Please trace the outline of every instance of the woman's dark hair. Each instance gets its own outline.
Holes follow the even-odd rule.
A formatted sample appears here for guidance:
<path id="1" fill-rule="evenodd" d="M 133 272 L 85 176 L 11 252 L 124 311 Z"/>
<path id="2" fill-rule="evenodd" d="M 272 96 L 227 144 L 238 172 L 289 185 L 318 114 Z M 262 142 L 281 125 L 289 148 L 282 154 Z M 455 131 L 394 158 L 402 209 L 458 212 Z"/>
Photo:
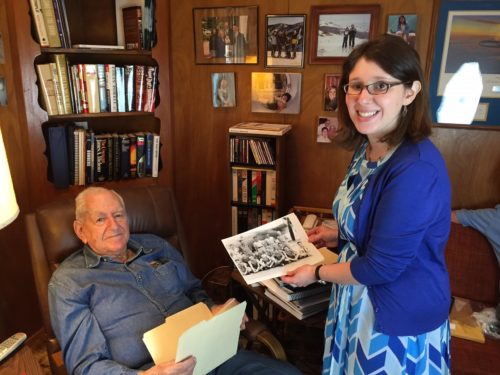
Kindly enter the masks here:
<path id="1" fill-rule="evenodd" d="M 339 88 L 349 83 L 349 76 L 359 60 L 363 58 L 376 64 L 387 73 L 402 82 L 408 82 L 404 85 L 409 89 L 414 81 L 420 81 L 421 89 L 411 104 L 407 106 L 406 114 L 404 108 L 400 114 L 398 126 L 380 140 L 394 146 L 406 138 L 416 142 L 431 135 L 432 125 L 428 104 L 429 99 L 423 73 L 420 64 L 419 56 L 415 49 L 409 45 L 401 37 L 385 34 L 373 40 L 363 43 L 352 51 L 344 63 Z M 346 105 L 346 95 L 342 88 L 337 94 L 339 123 L 342 127 L 338 139 L 339 143 L 350 149 L 355 148 L 366 136 L 359 133 L 349 115 Z"/>

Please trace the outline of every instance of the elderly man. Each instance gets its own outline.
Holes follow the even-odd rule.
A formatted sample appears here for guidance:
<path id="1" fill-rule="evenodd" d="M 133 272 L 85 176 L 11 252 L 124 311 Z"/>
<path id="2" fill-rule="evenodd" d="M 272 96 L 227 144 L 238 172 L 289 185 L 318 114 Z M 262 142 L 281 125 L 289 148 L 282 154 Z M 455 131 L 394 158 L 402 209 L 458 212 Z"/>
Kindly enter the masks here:
<path id="1" fill-rule="evenodd" d="M 206 303 L 214 312 L 217 308 L 201 288 L 201 282 L 192 275 L 180 254 L 169 243 L 158 237 L 146 234 L 130 235 L 126 212 L 123 200 L 116 192 L 102 188 L 92 187 L 81 192 L 76 199 L 76 218 L 73 229 L 85 245 L 82 249 L 68 257 L 53 274 L 49 284 L 49 302 L 52 326 L 61 345 L 65 364 L 70 374 L 192 374 L 197 360 L 193 357 L 179 363 L 172 362 L 153 365 L 152 360 L 142 340 L 143 333 L 163 323 L 166 317 L 199 302 Z M 253 352 L 239 351 L 236 355 L 214 370 L 212 374 L 299 374 L 297 370 L 289 364 L 271 359 Z"/>

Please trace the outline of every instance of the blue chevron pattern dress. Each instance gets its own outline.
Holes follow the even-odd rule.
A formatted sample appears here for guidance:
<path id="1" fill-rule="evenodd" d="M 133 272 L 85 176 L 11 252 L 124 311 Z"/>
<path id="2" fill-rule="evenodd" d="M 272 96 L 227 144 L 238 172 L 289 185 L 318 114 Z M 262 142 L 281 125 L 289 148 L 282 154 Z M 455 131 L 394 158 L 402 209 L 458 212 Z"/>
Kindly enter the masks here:
<path id="1" fill-rule="evenodd" d="M 323 361 L 323 374 L 335 375 L 340 374 L 352 375 L 365 374 L 449 374 L 449 322 L 445 321 L 443 325 L 432 331 L 416 336 L 389 336 L 374 330 L 375 314 L 365 285 L 346 285 L 334 284 L 332 291 L 325 329 L 325 349 Z M 339 225 L 339 233 L 346 242 L 340 251 L 339 262 L 348 262 L 358 256 L 352 235 L 355 222 L 357 209 L 363 197 L 363 192 L 371 175 L 377 172 L 378 168 L 391 157 L 393 151 L 377 162 L 368 162 L 364 157 L 367 143 L 359 148 L 333 203 L 333 211 Z"/>

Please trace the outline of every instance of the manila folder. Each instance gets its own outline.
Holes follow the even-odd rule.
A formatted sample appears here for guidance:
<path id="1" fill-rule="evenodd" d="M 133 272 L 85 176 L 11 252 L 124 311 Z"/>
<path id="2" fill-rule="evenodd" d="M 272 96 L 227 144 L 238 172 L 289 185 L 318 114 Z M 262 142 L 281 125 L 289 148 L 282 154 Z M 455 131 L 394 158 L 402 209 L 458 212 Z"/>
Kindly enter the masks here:
<path id="1" fill-rule="evenodd" d="M 143 340 L 155 363 L 156 364 L 177 360 L 177 362 L 186 358 L 190 355 L 197 357 L 197 362 L 194 372 L 201 374 L 206 370 L 204 368 L 198 372 L 200 365 L 200 359 L 205 356 L 205 352 L 200 354 L 197 351 L 189 350 L 190 353 L 180 357 L 177 349 L 181 347 L 181 342 L 186 343 L 186 339 L 182 337 L 193 329 L 195 333 L 194 340 L 195 344 L 189 341 L 192 336 L 187 335 L 187 346 L 193 346 L 188 349 L 198 348 L 200 345 L 199 341 L 205 342 L 210 351 L 222 345 L 224 351 L 233 349 L 231 354 L 221 362 L 205 372 L 208 372 L 222 363 L 236 353 L 240 325 L 243 318 L 246 302 L 243 302 L 235 307 L 214 316 L 207 306 L 203 303 L 199 303 L 166 318 L 165 323 L 144 333 Z M 214 320 L 216 317 L 215 324 L 222 320 L 224 337 L 219 340 L 229 339 L 229 341 L 209 342 L 213 335 L 205 334 L 212 329 L 219 329 L 218 325 L 212 328 L 213 324 L 209 325 L 209 329 L 203 327 L 201 336 L 196 337 L 200 329 L 195 327 L 200 326 L 206 327 L 206 322 Z M 234 335 L 235 331 L 236 343 L 232 349 L 231 333 Z M 211 361 L 204 361 L 210 364 Z M 238 314 L 238 319 L 234 316 Z M 202 358 L 201 366 L 204 362 Z"/>

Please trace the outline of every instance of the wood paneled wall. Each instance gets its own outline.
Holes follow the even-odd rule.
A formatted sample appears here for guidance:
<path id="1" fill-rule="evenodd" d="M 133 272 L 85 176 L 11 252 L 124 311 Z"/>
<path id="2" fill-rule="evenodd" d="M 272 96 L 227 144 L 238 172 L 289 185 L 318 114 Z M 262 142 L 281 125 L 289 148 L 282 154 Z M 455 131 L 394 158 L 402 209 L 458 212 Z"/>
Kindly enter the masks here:
<path id="1" fill-rule="evenodd" d="M 266 14 L 307 14 L 308 27 L 311 5 L 333 4 L 331 1 L 312 0 L 264 0 L 238 1 L 237 5 L 259 5 L 259 65 L 196 65 L 194 57 L 192 9 L 196 7 L 208 7 L 204 0 L 171 1 L 173 89 L 174 104 L 173 115 L 175 189 L 191 250 L 200 255 L 193 269 L 199 277 L 215 267 L 229 262 L 220 240 L 230 234 L 227 129 L 238 121 L 255 121 L 289 123 L 294 125 L 287 144 L 286 206 L 299 205 L 317 207 L 330 207 L 335 192 L 343 176 L 351 154 L 333 145 L 315 143 L 315 122 L 318 115 L 327 115 L 322 110 L 323 81 L 325 73 L 340 73 L 341 65 L 308 65 L 308 43 L 306 43 L 306 63 L 303 69 L 264 69 L 264 30 Z M 435 129 L 433 139 L 445 156 L 453 186 L 453 207 L 485 207 L 500 202 L 500 131 L 440 127 Z M 250 103 L 251 71 L 286 71 L 302 73 L 302 95 L 301 112 L 297 115 L 263 114 L 251 112 Z M 387 15 L 391 14 L 414 13 L 418 15 L 417 47 L 424 65 L 428 60 L 429 41 L 433 39 L 431 28 L 434 0 L 395 1 L 379 0 L 381 10 L 379 33 L 385 32 Z M 213 109 L 211 99 L 210 76 L 211 72 L 236 72 L 237 108 Z M 208 6 L 233 6 L 232 1 L 212 0 Z M 366 0 L 351 0 L 348 4 L 365 4 Z"/>

